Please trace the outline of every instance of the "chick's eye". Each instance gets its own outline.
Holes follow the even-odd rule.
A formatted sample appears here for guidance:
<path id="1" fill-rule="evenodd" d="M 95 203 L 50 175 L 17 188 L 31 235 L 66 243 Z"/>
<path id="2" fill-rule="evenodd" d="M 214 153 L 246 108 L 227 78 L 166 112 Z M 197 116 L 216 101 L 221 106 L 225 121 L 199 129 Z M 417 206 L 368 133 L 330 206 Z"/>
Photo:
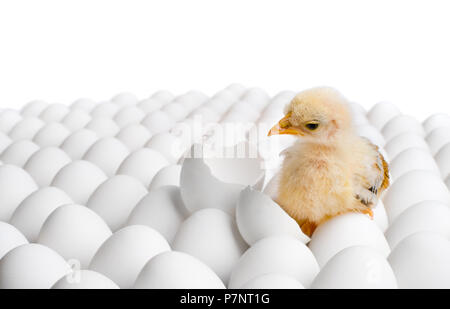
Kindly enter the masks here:
<path id="1" fill-rule="evenodd" d="M 319 126 L 319 124 L 317 123 L 307 123 L 306 126 L 306 128 L 312 131 L 317 129 Z"/>

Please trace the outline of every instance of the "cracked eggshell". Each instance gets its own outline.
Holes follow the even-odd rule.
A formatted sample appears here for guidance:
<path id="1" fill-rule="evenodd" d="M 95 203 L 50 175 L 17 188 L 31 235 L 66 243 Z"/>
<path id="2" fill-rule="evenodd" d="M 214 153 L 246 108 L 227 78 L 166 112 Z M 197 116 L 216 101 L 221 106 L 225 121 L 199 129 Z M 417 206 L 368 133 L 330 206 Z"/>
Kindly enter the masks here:
<path id="1" fill-rule="evenodd" d="M 382 129 L 387 122 L 396 116 L 401 114 L 397 107 L 393 104 L 389 102 L 379 102 L 373 106 L 367 114 L 367 117 L 370 123 L 375 126 L 378 130 L 382 130 Z"/>
<path id="2" fill-rule="evenodd" d="M 97 272 L 89 270 L 74 270 L 73 272 L 65 276 L 56 282 L 52 287 L 52 289 L 119 289 L 119 287 L 111 280 L 105 276 Z"/>
<path id="3" fill-rule="evenodd" d="M 420 289 L 427 288 L 446 289 L 450 288 L 450 243 L 448 239 L 438 234 L 431 232 L 418 232 L 407 237 L 398 243 L 390 255 L 388 260 L 396 276 L 399 288 L 406 289 Z"/>
<path id="4" fill-rule="evenodd" d="M 150 184 L 149 189 L 149 190 L 153 190 L 167 185 L 179 186 L 180 185 L 181 165 L 170 165 L 165 167 L 158 171 L 158 172 L 153 178 Z"/>
<path id="5" fill-rule="evenodd" d="M 323 267 L 312 284 L 311 288 L 316 289 L 397 289 L 397 284 L 396 279 L 392 269 L 385 257 L 376 250 L 371 247 L 365 246 L 353 246 L 344 249 L 332 257 Z"/>
<path id="6" fill-rule="evenodd" d="M 166 166 L 170 165 L 169 164 L 165 157 L 158 152 L 154 150 L 145 148 L 133 152 L 123 160 L 122 164 L 118 168 L 117 174 L 123 174 L 128 175 L 134 177 L 142 182 L 144 186 L 148 187 L 152 180 L 159 170 Z"/>
<path id="7" fill-rule="evenodd" d="M 420 122 L 412 116 L 406 115 L 398 115 L 393 118 L 386 123 L 381 131 L 386 141 L 389 142 L 393 138 L 402 133 L 408 132 L 417 134 L 422 137 L 425 137 L 425 133 Z"/>
<path id="8" fill-rule="evenodd" d="M 378 227 L 367 215 L 356 213 L 346 213 L 332 218 L 319 225 L 314 232 L 308 245 L 316 258 L 318 263 L 322 267 L 336 254 L 340 251 L 348 247 L 360 245 L 370 246 L 378 251 L 385 257 L 389 256 L 390 250 L 389 245 L 384 237 L 383 233 Z"/>
<path id="9" fill-rule="evenodd" d="M 90 264 L 89 269 L 96 271 L 106 276 L 115 282 L 121 288 L 131 288 L 142 269 L 150 259 L 161 252 L 170 251 L 170 246 L 161 234 L 151 228 L 141 225 L 131 225 L 123 228 L 116 232 L 104 242 L 95 255 Z"/>
<path id="10" fill-rule="evenodd" d="M 43 127 L 39 130 L 33 138 L 33 142 L 34 142 L 41 147 L 48 147 L 53 146 L 57 147 L 61 145 L 64 140 L 69 136 L 71 132 L 63 125 L 59 123 L 48 123 Z"/>
<path id="11" fill-rule="evenodd" d="M 435 161 L 428 150 L 426 150 L 419 148 L 410 148 L 403 151 L 396 156 L 395 159 L 391 160 L 389 167 L 390 167 L 390 173 L 394 182 L 397 179 L 408 172 L 414 170 L 424 170 L 432 172 L 436 174 L 436 175 L 440 175 L 439 169 Z"/>
<path id="12" fill-rule="evenodd" d="M 193 256 L 181 252 L 171 251 L 167 251 L 159 254 L 152 258 L 144 267 L 140 273 L 134 285 L 135 289 L 226 289 L 220 278 L 205 264 Z"/>
<path id="13" fill-rule="evenodd" d="M 90 130 L 86 129 L 82 129 L 73 133 L 65 139 L 65 141 L 61 144 L 60 148 L 66 152 L 73 160 L 78 160 L 82 158 L 86 152 L 99 138 L 96 133 Z"/>
<path id="14" fill-rule="evenodd" d="M 417 232 L 424 231 L 428 231 L 435 232 L 449 239 L 450 239 L 450 208 L 448 204 L 444 204 L 436 201 L 423 201 L 407 209 L 400 215 L 396 219 L 389 227 L 385 235 L 389 243 L 391 248 L 395 248 L 398 243 L 405 238 Z"/>
<path id="15" fill-rule="evenodd" d="M 0 261 L 0 289 L 48 289 L 60 279 L 71 271 L 71 269 L 64 259 L 53 250 L 40 244 L 26 244 L 15 248 L 6 254 Z"/>
<path id="16" fill-rule="evenodd" d="M 45 221 L 52 212 L 57 208 L 63 205 L 69 204 L 73 204 L 72 199 L 63 191 L 55 187 L 46 187 L 33 192 L 21 202 L 11 217 L 10 223 L 19 229 L 27 238 L 31 242 L 36 242 L 40 231 Z"/>
<path id="17" fill-rule="evenodd" d="M 1 234 L 0 243 L 0 260 L 10 251 L 17 247 L 29 243 L 25 237 L 17 228 L 12 225 L 5 222 L 0 222 L 0 236 Z"/>
<path id="18" fill-rule="evenodd" d="M 134 151 L 138 149 L 143 147 L 147 141 L 151 138 L 151 135 L 147 128 L 139 124 L 132 124 L 122 129 L 116 136 L 117 140 L 118 139 L 128 147 L 130 151 Z"/>
<path id="19" fill-rule="evenodd" d="M 34 153 L 28 160 L 24 166 L 24 168 L 33 178 L 38 186 L 41 187 L 49 186 L 55 176 L 60 170 L 63 167 L 70 163 L 71 161 L 70 157 L 63 151 L 59 148 L 55 147 L 47 147 L 39 150 Z"/>
<path id="20" fill-rule="evenodd" d="M 0 221 L 9 221 L 13 213 L 21 202 L 30 194 L 38 188 L 32 177 L 24 170 L 13 165 L 2 165 L 0 168 Z"/>
<path id="21" fill-rule="evenodd" d="M 405 150 L 412 148 L 418 148 L 423 149 L 428 151 L 428 146 L 424 139 L 420 136 L 414 133 L 407 132 L 398 135 L 390 140 L 386 145 L 384 149 L 388 155 L 391 161 L 399 154 Z"/>
<path id="22" fill-rule="evenodd" d="M 38 242 L 53 249 L 68 261 L 75 260 L 80 263 L 82 268 L 86 268 L 94 255 L 106 239 L 112 235 L 111 231 L 102 218 L 93 211 L 84 206 L 73 204 L 61 206 L 54 210 L 45 221 L 38 236 Z"/>
<path id="23" fill-rule="evenodd" d="M 42 120 L 38 118 L 33 117 L 31 118 L 25 118 L 15 125 L 8 134 L 11 139 L 15 141 L 23 139 L 26 139 L 31 140 L 34 136 L 45 124 Z"/>
<path id="24" fill-rule="evenodd" d="M 299 241 L 291 237 L 281 237 L 278 236 L 265 238 L 257 242 L 253 245 L 243 254 L 234 268 L 231 275 L 228 286 L 230 288 L 241 288 L 249 281 L 259 276 L 270 273 L 276 273 L 291 276 L 297 280 L 305 287 L 309 286 L 319 271 L 319 267 L 312 253 L 306 245 Z"/>
<path id="25" fill-rule="evenodd" d="M 433 155 L 436 155 L 442 147 L 449 143 L 450 143 L 450 127 L 439 127 L 441 128 L 437 128 L 429 133 L 426 138 L 426 142 L 427 142 L 430 150 Z"/>
<path id="26" fill-rule="evenodd" d="M 23 167 L 27 161 L 39 148 L 36 144 L 31 141 L 27 140 L 20 140 L 12 143 L 3 151 L 0 157 L 1 161 L 5 164 L 10 164 L 15 165 L 19 167 Z"/>
<path id="27" fill-rule="evenodd" d="M 102 183 L 91 196 L 88 201 L 86 206 L 94 211 L 101 216 L 111 229 L 111 230 L 116 231 L 124 225 L 128 217 L 136 205 L 148 192 L 146 188 L 135 178 L 125 175 L 116 175 Z"/>
<path id="28" fill-rule="evenodd" d="M 52 185 L 61 189 L 67 193 L 77 204 L 85 205 L 88 199 L 101 183 L 105 181 L 107 178 L 103 171 L 93 164 L 87 161 L 81 160 L 74 161 L 63 167 L 56 175 L 53 180 Z"/>
<path id="29" fill-rule="evenodd" d="M 83 157 L 83 159 L 92 163 L 99 167 L 109 177 L 113 176 L 116 172 L 120 165 L 129 154 L 128 148 L 120 141 L 116 138 L 112 137 L 107 137 L 99 140 L 94 143 L 86 152 Z"/>
<path id="30" fill-rule="evenodd" d="M 160 232 L 166 239 L 171 244 L 181 224 L 189 214 L 182 201 L 179 188 L 174 186 L 164 186 L 151 191 L 143 198 L 139 201 L 132 211 L 128 219 L 127 225 L 146 225 Z"/>
<path id="31" fill-rule="evenodd" d="M 227 283 L 232 270 L 241 256 L 248 247 L 240 235 L 233 217 L 220 210 L 211 208 L 200 210 L 194 213 L 183 222 L 179 228 L 172 243 L 173 249 L 179 251 L 187 253 L 197 258 L 213 269 L 223 282 Z"/>
<path id="32" fill-rule="evenodd" d="M 398 178 L 391 186 L 384 196 L 383 201 L 390 222 L 392 222 L 405 210 L 413 205 L 426 200 L 433 200 L 445 203 L 446 204 L 450 204 L 450 195 L 449 191 L 441 178 L 432 172 L 416 170 L 415 171 L 411 171 Z"/>
<path id="33" fill-rule="evenodd" d="M 266 274 L 258 276 L 250 280 L 241 287 L 243 289 L 304 289 L 304 286 L 297 280 L 293 277 L 288 275 L 273 273 L 269 273 L 271 274 Z"/>
<path id="34" fill-rule="evenodd" d="M 265 237 L 274 236 L 291 236 L 304 243 L 308 243 L 309 239 L 301 230 L 297 222 L 293 219 L 277 204 L 264 194 L 248 187 L 241 192 L 237 203 L 236 212 L 236 219 L 238 228 L 240 233 L 247 243 L 251 245 Z"/>

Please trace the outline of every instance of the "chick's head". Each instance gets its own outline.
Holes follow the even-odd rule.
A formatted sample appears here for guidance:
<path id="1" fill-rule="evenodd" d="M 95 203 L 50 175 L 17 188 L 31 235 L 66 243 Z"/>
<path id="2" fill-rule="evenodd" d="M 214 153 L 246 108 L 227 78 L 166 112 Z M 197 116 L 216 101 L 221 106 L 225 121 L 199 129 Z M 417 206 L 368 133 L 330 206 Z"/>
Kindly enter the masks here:
<path id="1" fill-rule="evenodd" d="M 337 90 L 327 87 L 318 87 L 299 92 L 285 108 L 285 116 L 270 130 L 268 135 L 283 134 L 291 134 L 313 141 L 329 141 L 344 132 L 350 130 L 352 123 L 351 115 L 348 106 L 347 101 Z"/>

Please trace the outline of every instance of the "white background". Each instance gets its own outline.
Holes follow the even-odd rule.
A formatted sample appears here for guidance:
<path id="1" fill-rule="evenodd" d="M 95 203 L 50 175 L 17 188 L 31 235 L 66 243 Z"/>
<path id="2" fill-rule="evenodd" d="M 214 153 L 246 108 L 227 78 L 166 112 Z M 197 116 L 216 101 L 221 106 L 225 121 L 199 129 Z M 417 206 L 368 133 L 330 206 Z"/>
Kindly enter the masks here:
<path id="1" fill-rule="evenodd" d="M 317 85 L 329 85 L 340 89 L 347 97 L 368 107 L 381 100 L 388 100 L 397 104 L 404 112 L 422 119 L 435 112 L 450 112 L 450 11 L 446 0 L 406 1 L 391 0 L 363 1 L 320 1 L 179 0 L 149 1 L 127 0 L 79 0 L 75 1 L 47 0 L 0 0 L 0 106 L 18 108 L 34 98 L 53 102 L 70 103 L 81 96 L 100 100 L 107 99 L 120 91 L 130 91 L 142 98 L 159 89 L 167 89 L 177 94 L 192 89 L 198 89 L 210 95 L 235 81 L 248 86 L 260 86 L 272 95 L 281 90 L 298 90 Z"/>

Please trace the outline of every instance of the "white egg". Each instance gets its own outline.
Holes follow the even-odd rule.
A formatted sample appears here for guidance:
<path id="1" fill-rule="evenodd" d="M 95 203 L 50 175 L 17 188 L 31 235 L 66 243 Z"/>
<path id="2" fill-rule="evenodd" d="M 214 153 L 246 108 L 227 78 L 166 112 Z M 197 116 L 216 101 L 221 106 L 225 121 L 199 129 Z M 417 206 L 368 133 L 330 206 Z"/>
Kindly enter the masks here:
<path id="1" fill-rule="evenodd" d="M 374 144 L 381 148 L 383 148 L 385 144 L 385 140 L 383 136 L 374 126 L 370 125 L 360 125 L 355 128 L 359 136 L 360 136 L 364 137 L 368 139 Z"/>
<path id="2" fill-rule="evenodd" d="M 107 102 L 102 102 L 97 105 L 90 113 L 93 118 L 101 117 L 110 118 L 110 119 L 114 117 L 118 112 L 120 110 L 120 106 L 116 104 L 106 101 Z"/>
<path id="3" fill-rule="evenodd" d="M 353 246 L 344 249 L 335 255 L 324 265 L 314 281 L 311 287 L 315 289 L 393 289 L 397 288 L 397 284 L 395 276 L 391 267 L 385 257 L 372 247 L 364 246 Z"/>
<path id="4" fill-rule="evenodd" d="M 121 128 L 131 124 L 138 124 L 146 115 L 141 109 L 135 106 L 127 106 L 123 108 L 114 116 L 114 120 L 117 124 Z"/>
<path id="5" fill-rule="evenodd" d="M 386 231 L 389 225 L 388 217 L 383 203 L 380 199 L 376 206 L 372 208 L 373 214 L 373 219 L 374 221 L 383 233 Z"/>
<path id="6" fill-rule="evenodd" d="M 127 126 L 120 131 L 116 136 L 116 138 L 123 142 L 129 149 L 130 151 L 134 151 L 138 149 L 143 147 L 147 141 L 151 138 L 151 135 L 147 128 L 139 124 L 132 124 Z"/>
<path id="7" fill-rule="evenodd" d="M 63 258 L 51 249 L 39 244 L 25 244 L 12 250 L 0 260 L 0 289 L 48 289 L 60 279 L 71 271 L 70 267 Z"/>
<path id="8" fill-rule="evenodd" d="M 229 91 L 235 95 L 237 97 L 243 95 L 247 88 L 246 87 L 242 85 L 237 83 L 234 83 L 225 88 L 225 90 Z"/>
<path id="9" fill-rule="evenodd" d="M 441 148 L 447 144 L 450 143 L 450 127 L 439 127 L 441 128 L 437 128 L 429 133 L 426 138 L 426 142 L 427 142 L 430 150 L 433 155 L 436 155 Z"/>
<path id="10" fill-rule="evenodd" d="M 178 186 L 180 185 L 181 165 L 170 165 L 161 169 L 153 178 L 150 184 L 149 189 L 149 190 L 153 190 L 163 186 L 169 185 Z"/>
<path id="11" fill-rule="evenodd" d="M 309 239 L 301 230 L 297 222 L 293 219 L 277 204 L 266 195 L 249 187 L 242 191 L 238 200 L 236 210 L 236 221 L 240 233 L 246 242 L 251 245 L 264 238 L 272 236 L 291 236 L 304 243 L 308 243 Z"/>
<path id="12" fill-rule="evenodd" d="M 125 175 L 117 175 L 111 178 L 110 178 L 100 185 L 90 197 L 86 205 L 88 207 L 100 215 L 103 219 L 114 232 L 123 226 L 131 212 L 136 205 L 148 192 L 146 188 L 135 178 Z"/>
<path id="13" fill-rule="evenodd" d="M 89 269 L 96 271 L 106 276 L 115 282 L 120 288 L 131 288 L 136 280 L 141 270 L 150 259 L 161 252 L 170 251 L 170 247 L 164 237 L 154 230 L 146 226 L 138 225 L 134 225 L 123 228 L 116 232 L 108 239 L 103 244 L 99 249 L 92 260 Z"/>
<path id="14" fill-rule="evenodd" d="M 138 107 L 147 114 L 160 109 L 163 105 L 163 102 L 157 99 L 148 98 L 141 101 L 137 104 L 137 108 Z"/>
<path id="15" fill-rule="evenodd" d="M 407 133 L 402 133 L 393 138 L 388 142 L 384 148 L 390 159 L 393 160 L 398 154 L 407 149 L 412 148 L 420 148 L 428 151 L 428 146 L 424 139 L 420 136 L 414 133 L 405 132 Z"/>
<path id="16" fill-rule="evenodd" d="M 52 287 L 52 289 L 119 289 L 119 287 L 110 279 L 100 273 L 89 270 L 74 270 L 73 272 L 67 275 L 56 282 Z"/>
<path id="17" fill-rule="evenodd" d="M 127 92 L 122 92 L 124 93 L 120 93 L 111 98 L 111 102 L 120 106 L 124 106 L 136 104 L 138 100 L 138 99 L 134 94 Z"/>
<path id="18" fill-rule="evenodd" d="M 157 100 L 164 102 L 168 102 L 174 99 L 174 95 L 170 92 L 166 90 L 161 90 L 152 94 L 151 98 Z"/>
<path id="19" fill-rule="evenodd" d="M 265 274 L 256 277 L 250 280 L 241 287 L 243 289 L 304 289 L 304 286 L 297 280 L 293 277 L 288 275 L 273 273 Z"/>
<path id="20" fill-rule="evenodd" d="M 439 166 L 440 172 L 441 175 L 443 179 L 447 178 L 450 174 L 450 143 L 448 143 L 440 149 L 438 153 L 435 155 L 435 159 L 438 166 Z"/>
<path id="21" fill-rule="evenodd" d="M 421 148 L 410 148 L 403 151 L 396 156 L 390 163 L 390 171 L 393 181 L 394 181 L 406 173 L 413 170 L 424 170 L 432 172 L 436 174 L 436 175 L 440 175 L 438 166 L 428 150 L 425 150 Z"/>
<path id="22" fill-rule="evenodd" d="M 176 121 L 178 121 L 184 119 L 190 111 L 188 106 L 183 105 L 183 103 L 171 102 L 173 103 L 166 104 L 163 108 L 162 106 L 161 111 L 167 113 L 170 117 Z"/>
<path id="23" fill-rule="evenodd" d="M 420 231 L 430 231 L 438 233 L 447 238 L 450 239 L 450 209 L 449 205 L 434 201 L 423 201 L 406 209 L 402 214 L 398 216 L 394 222 L 390 226 L 385 235 L 389 243 L 391 248 L 395 248 L 398 243 L 405 238 L 410 235 Z"/>
<path id="24" fill-rule="evenodd" d="M 165 237 L 169 243 L 172 243 L 176 233 L 178 231 L 179 227 L 189 214 L 182 201 L 179 188 L 174 186 L 163 186 L 150 192 L 143 198 L 137 204 L 129 215 L 127 225 L 145 225 L 155 229 Z"/>
<path id="25" fill-rule="evenodd" d="M 36 144 L 31 141 L 27 140 L 20 140 L 12 143 L 3 151 L 0 157 L 1 161 L 5 164 L 10 164 L 15 165 L 19 167 L 23 167 L 23 166 L 27 161 L 39 148 Z"/>
<path id="26" fill-rule="evenodd" d="M 110 229 L 100 216 L 85 206 L 73 204 L 60 206 L 51 213 L 44 223 L 38 237 L 38 243 L 42 244 L 53 249 L 67 260 L 74 260 L 80 263 L 82 268 L 87 267 L 94 255 L 102 244 L 112 234 Z"/>
<path id="27" fill-rule="evenodd" d="M 106 176 L 103 171 L 93 164 L 87 161 L 79 160 L 70 163 L 61 169 L 56 175 L 53 180 L 52 185 L 61 189 L 67 193 L 77 204 L 85 205 L 88 199 L 101 183 L 106 180 Z"/>
<path id="28" fill-rule="evenodd" d="M 21 115 L 16 111 L 14 110 L 7 109 L 0 112 L 0 132 L 5 133 L 7 133 L 11 131 L 11 129 L 23 119 Z"/>
<path id="29" fill-rule="evenodd" d="M 389 255 L 390 251 L 389 245 L 384 237 L 383 233 L 371 219 L 367 215 L 356 213 L 347 213 L 330 219 L 319 225 L 312 235 L 309 247 L 313 253 L 319 264 L 322 268 L 335 254 L 348 247 L 360 245 L 370 246 L 377 250 L 381 254 L 386 257 Z"/>
<path id="30" fill-rule="evenodd" d="M 19 204 L 30 194 L 38 188 L 32 177 L 24 170 L 13 165 L 2 165 L 0 168 L 0 221 L 8 221 Z"/>
<path id="31" fill-rule="evenodd" d="M 48 123 L 55 122 L 60 122 L 70 111 L 70 110 L 66 105 L 58 103 L 53 103 L 55 104 L 51 104 L 40 113 L 39 118 L 41 118 L 44 122 Z"/>
<path id="32" fill-rule="evenodd" d="M 26 139 L 31 140 L 34 136 L 45 124 L 41 119 L 37 118 L 24 118 L 23 120 L 18 123 L 13 127 L 9 133 L 9 137 L 13 140 L 17 140 Z"/>
<path id="33" fill-rule="evenodd" d="M 0 260 L 10 251 L 17 247 L 29 243 L 25 237 L 17 228 L 12 225 L 5 222 L 0 222 L 0 235 L 2 235 L 0 239 Z M 1 273 L 0 276 L 1 278 Z"/>
<path id="34" fill-rule="evenodd" d="M 72 132 L 83 128 L 84 127 L 90 122 L 92 118 L 87 112 L 80 110 L 73 110 L 67 114 L 63 119 L 61 123 Z"/>
<path id="35" fill-rule="evenodd" d="M 36 242 L 40 231 L 45 221 L 54 210 L 60 206 L 73 203 L 72 199 L 63 191 L 54 187 L 46 187 L 33 192 L 28 197 L 24 199 L 16 209 L 9 222 L 19 229 L 27 238 L 31 242 Z"/>
<path id="36" fill-rule="evenodd" d="M 113 176 L 116 172 L 120 165 L 129 154 L 128 148 L 120 141 L 116 138 L 111 137 L 107 137 L 101 139 L 97 141 L 88 149 L 82 159 L 88 161 L 102 169 L 105 174 L 109 177 Z"/>
<path id="37" fill-rule="evenodd" d="M 258 276 L 270 273 L 276 273 L 291 276 L 297 280 L 305 287 L 309 287 L 311 283 L 319 271 L 319 267 L 311 251 L 301 242 L 291 237 L 280 237 L 279 236 L 265 238 L 252 245 L 242 256 L 234 268 L 229 281 L 228 288 L 240 288 L 252 279 Z"/>
<path id="38" fill-rule="evenodd" d="M 233 217 L 220 210 L 211 208 L 200 210 L 194 213 L 183 222 L 179 228 L 172 243 L 173 249 L 179 251 L 187 253 L 199 259 L 209 266 L 221 278 L 224 283 L 227 283 L 231 272 L 240 257 L 248 247 L 240 235 Z"/>
<path id="39" fill-rule="evenodd" d="M 92 99 L 86 98 L 82 98 L 75 100 L 70 106 L 71 110 L 74 111 L 82 111 L 88 113 L 96 106 L 96 104 Z"/>
<path id="40" fill-rule="evenodd" d="M 145 148 L 133 152 L 124 159 L 122 163 L 118 169 L 117 174 L 123 174 L 132 176 L 141 181 L 144 185 L 144 186 L 148 187 L 156 173 L 162 168 L 169 165 L 169 162 L 165 158 L 165 157 L 158 152 L 154 150 Z"/>
<path id="41" fill-rule="evenodd" d="M 175 123 L 173 119 L 166 113 L 162 111 L 158 110 L 148 114 L 142 121 L 141 124 L 145 126 L 152 134 L 160 133 L 166 131 L 168 131 Z"/>
<path id="42" fill-rule="evenodd" d="M 393 222 L 404 210 L 417 203 L 428 200 L 433 200 L 450 204 L 450 195 L 449 191 L 441 178 L 432 172 L 416 170 L 417 171 L 411 171 L 398 178 L 391 186 L 384 196 L 383 200 L 390 222 Z"/>
<path id="43" fill-rule="evenodd" d="M 427 134 L 431 132 L 435 129 L 442 127 L 449 127 L 450 125 L 450 117 L 448 114 L 438 113 L 430 116 L 423 122 L 423 126 L 425 131 Z"/>
<path id="44" fill-rule="evenodd" d="M 168 161 L 173 164 L 177 163 L 180 158 L 187 150 L 184 146 L 182 140 L 170 133 L 166 132 L 164 133 L 160 133 L 153 135 L 145 146 L 151 149 L 153 149 L 163 154 Z"/>
<path id="45" fill-rule="evenodd" d="M 85 127 L 85 128 L 93 131 L 100 137 L 110 137 L 116 135 L 120 130 L 120 129 L 116 123 L 112 120 L 104 117 L 93 117 L 93 118 Z"/>
<path id="46" fill-rule="evenodd" d="M 63 151 L 56 147 L 47 147 L 39 150 L 34 153 L 28 160 L 24 166 L 24 168 L 33 178 L 38 186 L 41 187 L 49 186 L 57 173 L 66 165 L 71 162 L 71 158 Z"/>
<path id="47" fill-rule="evenodd" d="M 42 147 L 54 146 L 58 146 L 69 136 L 71 132 L 63 125 L 59 123 L 54 122 L 47 124 L 39 130 L 33 138 L 33 142 Z"/>
<path id="48" fill-rule="evenodd" d="M 99 138 L 96 133 L 90 130 L 86 129 L 82 129 L 73 133 L 69 136 L 66 139 L 61 145 L 60 148 L 66 152 L 73 160 L 78 160 L 82 158 L 86 152 Z"/>
<path id="49" fill-rule="evenodd" d="M 375 126 L 380 131 L 386 123 L 390 120 L 396 116 L 400 114 L 400 112 L 397 107 L 393 104 L 388 102 L 379 102 L 373 106 L 367 114 L 367 117 L 370 123 Z"/>
<path id="50" fill-rule="evenodd" d="M 405 289 L 408 288 L 416 289 L 425 288 L 429 289 L 432 288 L 450 288 L 450 244 L 449 240 L 438 234 L 431 232 L 418 232 L 407 237 L 400 242 L 394 249 L 388 259 L 389 262 L 396 276 L 399 288 Z"/>
<path id="51" fill-rule="evenodd" d="M 221 280 L 209 267 L 193 256 L 181 252 L 171 251 L 167 251 L 159 254 L 152 258 L 144 267 L 140 273 L 134 285 L 135 289 L 224 289 L 225 287 Z"/>
<path id="52" fill-rule="evenodd" d="M 36 117 L 40 115 L 44 109 L 46 109 L 48 105 L 49 104 L 45 102 L 40 100 L 35 100 L 26 104 L 21 110 L 21 115 L 24 117 Z"/>
<path id="53" fill-rule="evenodd" d="M 398 115 L 393 118 L 386 123 L 382 129 L 382 133 L 386 141 L 389 142 L 393 138 L 402 133 L 408 132 L 415 133 L 422 137 L 425 137 L 425 133 L 419 121 L 411 116 L 405 115 Z"/>
<path id="54" fill-rule="evenodd" d="M 12 142 L 12 141 L 8 136 L 1 132 L 0 133 L 0 155 Z"/>

